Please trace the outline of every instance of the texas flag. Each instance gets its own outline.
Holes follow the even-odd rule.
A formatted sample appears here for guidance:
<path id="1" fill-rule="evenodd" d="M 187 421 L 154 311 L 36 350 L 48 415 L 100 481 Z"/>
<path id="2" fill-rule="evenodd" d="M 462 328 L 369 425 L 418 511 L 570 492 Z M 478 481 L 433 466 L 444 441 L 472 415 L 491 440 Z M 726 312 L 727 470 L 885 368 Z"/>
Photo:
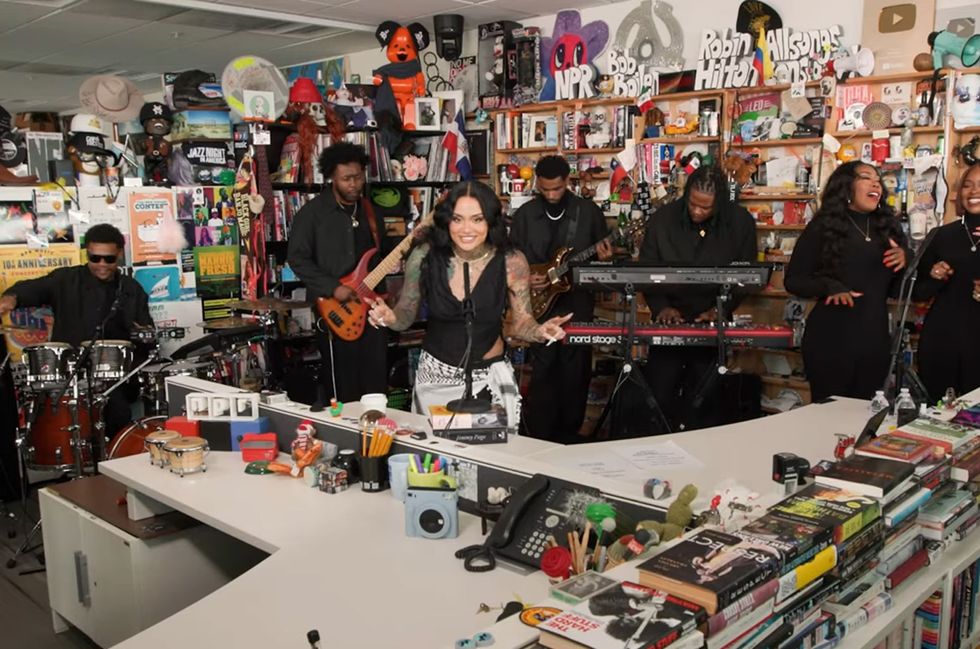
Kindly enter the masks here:
<path id="1" fill-rule="evenodd" d="M 454 120 L 449 125 L 441 145 L 448 151 L 448 168 L 450 172 L 458 173 L 461 180 L 469 180 L 472 176 L 472 169 L 470 164 L 468 144 L 465 131 L 465 123 L 461 107 L 456 113 Z"/>

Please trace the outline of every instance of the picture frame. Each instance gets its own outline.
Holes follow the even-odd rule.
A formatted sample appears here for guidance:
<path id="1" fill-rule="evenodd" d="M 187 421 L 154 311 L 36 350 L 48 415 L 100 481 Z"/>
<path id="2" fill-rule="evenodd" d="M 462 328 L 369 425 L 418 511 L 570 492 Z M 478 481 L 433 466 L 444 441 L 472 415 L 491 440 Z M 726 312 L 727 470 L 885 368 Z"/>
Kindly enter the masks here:
<path id="1" fill-rule="evenodd" d="M 455 119 L 457 111 L 462 110 L 465 116 L 464 91 L 460 90 L 448 90 L 444 91 L 436 91 L 432 93 L 433 97 L 440 99 L 440 122 L 442 130 L 446 130 Z"/>
<path id="2" fill-rule="evenodd" d="M 414 104 L 416 120 L 415 118 L 416 129 L 420 131 L 438 131 L 441 127 L 440 100 L 438 97 L 416 97 Z"/>
<path id="3" fill-rule="evenodd" d="M 530 117 L 529 129 L 530 133 L 530 147 L 543 147 L 547 146 L 548 136 L 547 130 L 548 124 L 548 115 L 538 115 L 532 114 Z"/>

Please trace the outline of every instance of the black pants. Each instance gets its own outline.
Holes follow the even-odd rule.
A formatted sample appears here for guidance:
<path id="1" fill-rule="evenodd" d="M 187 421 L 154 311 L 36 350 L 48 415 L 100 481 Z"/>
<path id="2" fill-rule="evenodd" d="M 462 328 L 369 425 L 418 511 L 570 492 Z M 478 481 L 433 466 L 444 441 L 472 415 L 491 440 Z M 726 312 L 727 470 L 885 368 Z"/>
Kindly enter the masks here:
<path id="1" fill-rule="evenodd" d="M 332 335 L 333 359 L 333 374 L 331 370 L 331 338 L 327 333 L 318 332 L 316 338 L 321 357 L 320 383 L 322 388 L 321 400 L 328 402 L 334 395 L 341 403 L 356 401 L 365 393 L 384 393 L 387 389 L 387 331 L 367 325 L 361 337 L 353 341 L 346 341 Z M 337 385 L 333 385 L 332 375 L 335 374 Z"/>
<path id="2" fill-rule="evenodd" d="M 805 372 L 810 385 L 812 401 L 818 402 L 833 396 L 850 397 L 860 399 L 871 399 L 877 390 L 881 390 L 888 372 L 890 357 L 887 348 L 881 348 L 874 353 L 870 352 L 859 354 L 838 350 L 829 350 L 824 346 L 810 345 L 805 338 L 802 349 Z"/>
<path id="3" fill-rule="evenodd" d="M 659 418 L 644 405 L 643 414 L 650 418 L 650 433 L 657 434 L 702 428 L 714 425 L 719 421 L 718 410 L 718 381 L 709 375 L 717 359 L 717 350 L 713 348 L 685 347 L 652 347 L 644 371 L 644 375 L 671 430 L 665 432 Z M 700 407 L 695 407 L 693 402 L 701 389 L 703 401 Z"/>
<path id="4" fill-rule="evenodd" d="M 522 409 L 526 433 L 532 437 L 566 444 L 580 441 L 579 432 L 583 423 L 591 374 L 592 349 L 587 346 L 555 344 L 548 346 L 540 344 L 530 346 L 529 357 L 532 368 L 532 375 L 527 400 Z"/>

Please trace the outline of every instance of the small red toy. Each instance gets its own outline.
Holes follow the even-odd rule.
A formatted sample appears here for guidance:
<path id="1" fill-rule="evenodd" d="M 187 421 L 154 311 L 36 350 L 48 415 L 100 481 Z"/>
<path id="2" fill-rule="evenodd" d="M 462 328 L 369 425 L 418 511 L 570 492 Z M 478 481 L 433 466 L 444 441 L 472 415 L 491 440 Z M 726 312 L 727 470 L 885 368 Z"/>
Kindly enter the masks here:
<path id="1" fill-rule="evenodd" d="M 404 27 L 393 21 L 384 21 L 377 29 L 375 35 L 380 44 L 386 48 L 386 57 L 391 62 L 373 71 L 373 84 L 380 87 L 376 102 L 376 111 L 380 112 L 391 108 L 385 105 L 389 99 L 393 99 L 405 129 L 415 129 L 414 108 L 414 98 L 426 95 L 426 84 L 419 60 L 419 52 L 429 45 L 429 33 L 423 25 L 416 22 Z"/>

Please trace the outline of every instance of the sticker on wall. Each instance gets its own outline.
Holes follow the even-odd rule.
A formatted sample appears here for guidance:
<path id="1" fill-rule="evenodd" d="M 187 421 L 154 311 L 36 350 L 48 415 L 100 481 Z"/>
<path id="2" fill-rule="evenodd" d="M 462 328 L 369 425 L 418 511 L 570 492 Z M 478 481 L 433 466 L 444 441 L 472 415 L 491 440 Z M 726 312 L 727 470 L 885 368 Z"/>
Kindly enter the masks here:
<path id="1" fill-rule="evenodd" d="M 652 0 L 641 0 L 640 5 L 627 14 L 617 30 L 614 42 L 614 47 L 635 59 L 640 64 L 648 67 L 678 69 L 683 68 L 683 30 L 679 22 L 673 15 L 673 7 L 669 4 L 659 1 L 652 5 Z M 666 44 L 661 35 L 665 31 L 668 37 Z M 663 29 L 658 29 L 656 22 L 662 23 Z"/>
<path id="2" fill-rule="evenodd" d="M 576 89 L 580 88 L 583 66 L 591 66 L 593 62 L 606 46 L 609 39 L 609 27 L 604 21 L 594 21 L 583 26 L 579 11 L 568 10 L 557 13 L 551 36 L 541 38 L 541 68 L 544 82 L 540 98 L 544 101 L 556 99 L 556 74 L 561 71 L 578 70 L 578 74 L 572 73 L 568 75 L 567 82 L 575 81 Z"/>

